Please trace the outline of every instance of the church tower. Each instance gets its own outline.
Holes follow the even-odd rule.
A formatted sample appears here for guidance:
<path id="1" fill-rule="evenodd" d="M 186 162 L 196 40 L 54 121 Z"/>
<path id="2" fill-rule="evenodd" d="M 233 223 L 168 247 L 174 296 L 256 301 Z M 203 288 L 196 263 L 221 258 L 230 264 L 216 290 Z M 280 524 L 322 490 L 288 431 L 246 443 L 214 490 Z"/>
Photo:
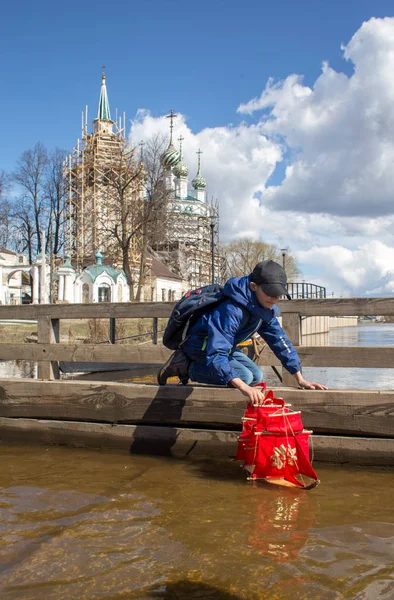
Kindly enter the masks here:
<path id="1" fill-rule="evenodd" d="M 201 173 L 201 151 L 197 151 L 198 159 L 197 174 L 191 183 L 193 188 L 189 190 L 189 170 L 183 159 L 183 137 L 179 137 L 180 147 L 179 152 L 175 147 L 173 141 L 173 121 L 177 116 L 170 110 L 170 142 L 168 147 L 161 157 L 165 184 L 169 197 L 167 210 L 168 216 L 166 225 L 162 231 L 162 239 L 160 243 L 155 244 L 154 249 L 161 260 L 174 271 L 181 275 L 187 287 L 192 288 L 219 281 L 220 273 L 219 242 L 218 237 L 219 215 L 218 204 L 208 203 L 206 197 L 206 190 L 207 184 Z"/>
<path id="2" fill-rule="evenodd" d="M 72 257 L 73 264 L 77 267 L 83 267 L 94 262 L 94 257 L 98 251 L 102 252 L 106 260 L 118 264 L 121 259 L 121 251 L 115 235 L 117 225 L 118 232 L 122 227 L 132 232 L 136 220 L 141 217 L 141 206 L 144 194 L 144 175 L 134 149 L 126 141 L 126 118 L 124 112 L 122 117 L 112 121 L 107 91 L 105 74 L 103 70 L 97 115 L 93 122 L 93 131 L 89 131 L 88 122 L 88 108 L 82 115 L 82 135 L 68 160 L 67 173 L 69 184 L 69 206 L 67 240 L 67 251 Z M 134 235 L 131 243 L 129 261 L 133 266 L 138 262 L 140 242 L 138 235 Z"/>

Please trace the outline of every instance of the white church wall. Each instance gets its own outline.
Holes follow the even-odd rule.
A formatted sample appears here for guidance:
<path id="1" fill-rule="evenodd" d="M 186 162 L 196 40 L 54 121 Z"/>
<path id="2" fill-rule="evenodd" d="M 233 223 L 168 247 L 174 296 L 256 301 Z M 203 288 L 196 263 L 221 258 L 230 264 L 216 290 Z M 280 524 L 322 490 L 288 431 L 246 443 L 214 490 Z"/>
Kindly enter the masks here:
<path id="1" fill-rule="evenodd" d="M 182 282 L 179 280 L 175 280 L 163 278 L 156 278 L 153 284 L 153 301 L 159 302 L 162 301 L 171 301 L 180 299 L 182 295 Z"/>

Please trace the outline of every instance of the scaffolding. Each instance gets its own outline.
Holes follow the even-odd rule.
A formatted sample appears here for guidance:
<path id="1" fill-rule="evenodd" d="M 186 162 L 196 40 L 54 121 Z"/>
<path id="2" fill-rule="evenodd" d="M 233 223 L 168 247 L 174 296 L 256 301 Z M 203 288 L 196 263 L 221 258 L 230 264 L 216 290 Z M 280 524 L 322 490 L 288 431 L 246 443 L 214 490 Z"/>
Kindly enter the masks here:
<path id="1" fill-rule="evenodd" d="M 100 251 L 104 256 L 104 261 L 117 267 L 125 260 L 123 238 L 132 237 L 127 257 L 127 271 L 130 265 L 133 281 L 137 282 L 142 274 L 149 279 L 151 263 L 149 252 L 152 240 L 143 238 L 150 234 L 146 221 L 147 196 L 146 179 L 148 175 L 143 165 L 142 156 L 137 160 L 135 149 L 130 146 L 126 139 L 126 115 L 111 119 L 106 87 L 106 79 L 103 71 L 97 118 L 93 121 L 93 132 L 88 131 L 88 108 L 82 114 L 82 135 L 65 165 L 65 175 L 69 185 L 68 214 L 65 227 L 66 251 L 70 255 L 74 267 L 79 270 L 94 263 L 96 254 Z M 197 175 L 193 181 L 193 196 L 188 195 L 187 168 L 183 163 L 180 171 L 172 169 L 182 159 L 182 152 L 178 153 L 172 143 L 173 119 L 177 116 L 171 111 L 169 116 L 171 137 L 168 149 L 162 156 L 166 189 L 169 194 L 167 207 L 158 231 L 152 234 L 157 257 L 173 271 L 180 276 L 188 287 L 197 287 L 221 280 L 223 262 L 219 254 L 219 208 L 217 202 L 206 203 L 205 192 L 206 183 L 200 172 L 200 149 Z M 142 265 L 142 254 L 146 257 Z"/>
<path id="2" fill-rule="evenodd" d="M 221 276 L 221 261 L 219 253 L 219 211 L 217 202 L 208 204 L 188 195 L 187 199 L 172 198 L 169 203 L 168 210 L 168 224 L 164 231 L 165 237 L 162 242 L 158 243 L 155 248 L 159 257 L 167 266 L 180 275 L 190 288 L 195 288 L 215 282 L 220 284 Z"/>
<path id="3" fill-rule="evenodd" d="M 93 134 L 88 132 L 87 106 L 82 116 L 82 135 L 67 162 L 65 175 L 69 183 L 68 215 L 66 227 L 67 252 L 71 255 L 75 268 L 82 268 L 92 263 L 97 252 L 101 251 L 107 259 L 116 264 L 121 258 L 120 248 L 112 234 L 114 226 L 122 217 L 122 211 L 127 213 L 127 231 L 136 231 L 136 221 L 141 218 L 143 210 L 144 184 L 143 178 L 137 172 L 142 169 L 135 156 L 135 149 L 130 146 L 125 138 L 126 126 L 126 115 L 115 120 L 95 118 Z M 133 268 L 137 268 L 140 256 L 141 234 L 137 232 L 132 237 L 129 260 Z"/>

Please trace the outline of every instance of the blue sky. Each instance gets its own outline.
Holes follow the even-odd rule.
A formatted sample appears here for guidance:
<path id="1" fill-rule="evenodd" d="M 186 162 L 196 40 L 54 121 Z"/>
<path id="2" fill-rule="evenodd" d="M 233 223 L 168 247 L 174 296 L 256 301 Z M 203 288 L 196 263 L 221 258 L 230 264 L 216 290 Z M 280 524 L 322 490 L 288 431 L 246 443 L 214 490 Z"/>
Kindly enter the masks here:
<path id="1" fill-rule="evenodd" d="M 349 72 L 353 69 L 341 56 L 340 45 L 347 42 L 365 19 L 393 14 L 392 0 L 338 0 L 280 0 L 273 2 L 250 0 L 242 3 L 237 0 L 165 0 L 91 1 L 59 3 L 40 0 L 33 2 L 21 1 L 3 3 L 0 47 L 2 68 L 0 169 L 12 170 L 21 152 L 40 141 L 49 147 L 71 148 L 80 132 L 80 112 L 88 103 L 91 117 L 96 110 L 99 92 L 101 65 L 106 65 L 109 96 L 112 112 L 117 107 L 131 118 L 138 108 L 148 108 L 154 116 L 166 113 L 171 107 L 187 116 L 188 125 L 195 132 L 205 127 L 215 127 L 254 118 L 235 114 L 238 104 L 260 94 L 268 78 L 282 79 L 292 73 L 303 73 L 306 84 L 312 84 L 320 72 L 322 59 L 327 59 L 336 70 Z"/>

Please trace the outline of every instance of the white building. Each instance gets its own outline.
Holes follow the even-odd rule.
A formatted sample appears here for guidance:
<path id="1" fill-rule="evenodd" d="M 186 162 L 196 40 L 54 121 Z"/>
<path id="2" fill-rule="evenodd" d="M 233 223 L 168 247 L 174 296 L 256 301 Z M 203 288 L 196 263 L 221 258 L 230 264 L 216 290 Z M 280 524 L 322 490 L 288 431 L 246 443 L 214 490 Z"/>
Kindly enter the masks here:
<path id="1" fill-rule="evenodd" d="M 31 302 L 31 295 L 30 277 L 33 273 L 32 267 L 28 262 L 26 255 L 15 253 L 3 247 L 0 251 L 0 304 L 19 304 Z"/>
<path id="2" fill-rule="evenodd" d="M 173 273 L 170 269 L 157 259 L 152 256 L 151 261 L 150 274 L 151 272 L 151 297 L 153 302 L 166 301 L 174 301 L 180 299 L 186 290 L 184 288 L 181 277 Z"/>
<path id="3" fill-rule="evenodd" d="M 123 271 L 118 271 L 108 265 L 104 265 L 102 261 L 103 257 L 101 253 L 97 252 L 95 257 L 97 262 L 94 265 L 88 266 L 80 272 L 77 272 L 71 263 L 70 256 L 66 255 L 64 264 L 58 268 L 57 272 L 58 284 L 58 302 L 77 303 L 118 302 L 124 302 L 129 300 L 129 287 Z"/>
<path id="4" fill-rule="evenodd" d="M 109 265 L 103 264 L 103 255 L 97 251 L 95 264 L 87 267 L 79 272 L 72 266 L 70 256 L 66 255 L 64 264 L 57 269 L 58 288 L 57 301 L 68 303 L 124 302 L 129 301 L 129 286 L 123 271 L 115 269 Z M 179 299 L 183 293 L 182 279 L 173 273 L 157 259 L 151 256 L 150 261 L 151 265 L 150 276 L 144 291 L 143 299 L 151 301 L 170 301 Z"/>

